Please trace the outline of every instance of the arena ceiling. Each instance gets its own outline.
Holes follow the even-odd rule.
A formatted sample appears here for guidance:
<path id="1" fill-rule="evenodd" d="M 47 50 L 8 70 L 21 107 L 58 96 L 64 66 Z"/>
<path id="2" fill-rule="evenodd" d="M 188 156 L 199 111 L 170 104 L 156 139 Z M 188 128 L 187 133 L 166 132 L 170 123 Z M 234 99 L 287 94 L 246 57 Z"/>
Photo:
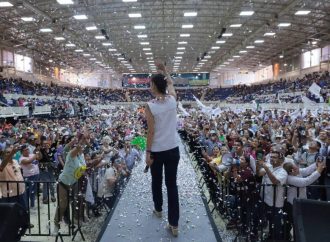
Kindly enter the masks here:
<path id="1" fill-rule="evenodd" d="M 52 65 L 64 67 L 70 66 L 79 70 L 104 68 L 119 73 L 150 72 L 154 71 L 154 60 L 158 58 L 166 61 L 168 66 L 175 72 L 206 71 L 220 71 L 224 68 L 243 68 L 249 70 L 256 70 L 276 59 L 299 54 L 303 51 L 330 43 L 330 0 L 176 0 L 70 0 L 0 0 L 0 31 L 2 45 L 13 46 L 18 52 L 27 53 Z M 13 5 L 6 7 L 2 5 Z"/>

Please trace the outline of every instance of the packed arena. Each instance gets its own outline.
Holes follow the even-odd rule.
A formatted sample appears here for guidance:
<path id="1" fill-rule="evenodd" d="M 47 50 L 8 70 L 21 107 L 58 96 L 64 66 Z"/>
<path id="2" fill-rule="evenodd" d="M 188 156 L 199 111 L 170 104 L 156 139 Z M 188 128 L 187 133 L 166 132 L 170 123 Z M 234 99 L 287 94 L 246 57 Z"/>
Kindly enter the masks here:
<path id="1" fill-rule="evenodd" d="M 205 0 L 160 1 L 142 0 L 58 0 L 54 1 L 0 0 L 0 136 L 0 242 L 32 241 L 144 242 L 167 241 L 230 242 L 238 241 L 253 242 L 265 241 L 330 242 L 330 37 L 328 25 L 329 1 L 295 0 L 239 0 L 235 1 Z"/>

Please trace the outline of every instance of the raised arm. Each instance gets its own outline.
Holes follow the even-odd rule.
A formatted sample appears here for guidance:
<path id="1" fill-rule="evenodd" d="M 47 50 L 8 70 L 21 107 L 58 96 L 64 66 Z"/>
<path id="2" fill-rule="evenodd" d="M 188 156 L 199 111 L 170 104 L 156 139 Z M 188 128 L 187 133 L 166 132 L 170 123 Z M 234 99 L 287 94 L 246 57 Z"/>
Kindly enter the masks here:
<path id="1" fill-rule="evenodd" d="M 157 63 L 156 64 L 157 70 L 166 77 L 167 85 L 168 94 L 173 96 L 176 100 L 177 98 L 177 96 L 175 90 L 173 81 L 171 77 L 167 72 L 164 64 L 159 62 Z"/>

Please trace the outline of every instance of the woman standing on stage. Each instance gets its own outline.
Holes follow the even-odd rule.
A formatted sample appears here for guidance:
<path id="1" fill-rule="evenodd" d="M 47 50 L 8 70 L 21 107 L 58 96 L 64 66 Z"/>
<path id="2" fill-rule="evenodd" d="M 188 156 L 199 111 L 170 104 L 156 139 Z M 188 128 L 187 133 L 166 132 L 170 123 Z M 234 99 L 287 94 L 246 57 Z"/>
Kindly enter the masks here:
<path id="1" fill-rule="evenodd" d="M 168 227 L 174 236 L 178 236 L 179 204 L 178 191 L 176 182 L 177 178 L 177 170 L 180 157 L 178 143 L 179 141 L 176 126 L 177 128 L 177 111 L 176 94 L 171 77 L 166 71 L 164 64 L 157 63 L 157 66 L 159 73 L 151 77 L 151 91 L 155 97 L 155 99 L 151 100 L 146 107 L 146 115 L 148 127 L 146 163 L 151 168 L 152 182 L 152 192 L 154 204 L 154 214 L 158 217 L 162 217 L 162 207 L 163 203 L 162 190 L 162 183 L 163 165 L 165 170 L 165 183 L 167 188 L 168 198 Z"/>

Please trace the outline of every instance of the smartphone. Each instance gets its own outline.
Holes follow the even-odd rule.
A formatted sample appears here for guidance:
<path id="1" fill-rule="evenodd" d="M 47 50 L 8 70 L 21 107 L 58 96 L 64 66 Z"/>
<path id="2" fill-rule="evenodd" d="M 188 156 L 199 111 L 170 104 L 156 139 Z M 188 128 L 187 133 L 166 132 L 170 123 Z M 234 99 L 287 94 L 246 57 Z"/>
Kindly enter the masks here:
<path id="1" fill-rule="evenodd" d="M 258 152 L 256 155 L 257 160 L 262 160 L 263 158 L 263 153 L 262 152 Z"/>

